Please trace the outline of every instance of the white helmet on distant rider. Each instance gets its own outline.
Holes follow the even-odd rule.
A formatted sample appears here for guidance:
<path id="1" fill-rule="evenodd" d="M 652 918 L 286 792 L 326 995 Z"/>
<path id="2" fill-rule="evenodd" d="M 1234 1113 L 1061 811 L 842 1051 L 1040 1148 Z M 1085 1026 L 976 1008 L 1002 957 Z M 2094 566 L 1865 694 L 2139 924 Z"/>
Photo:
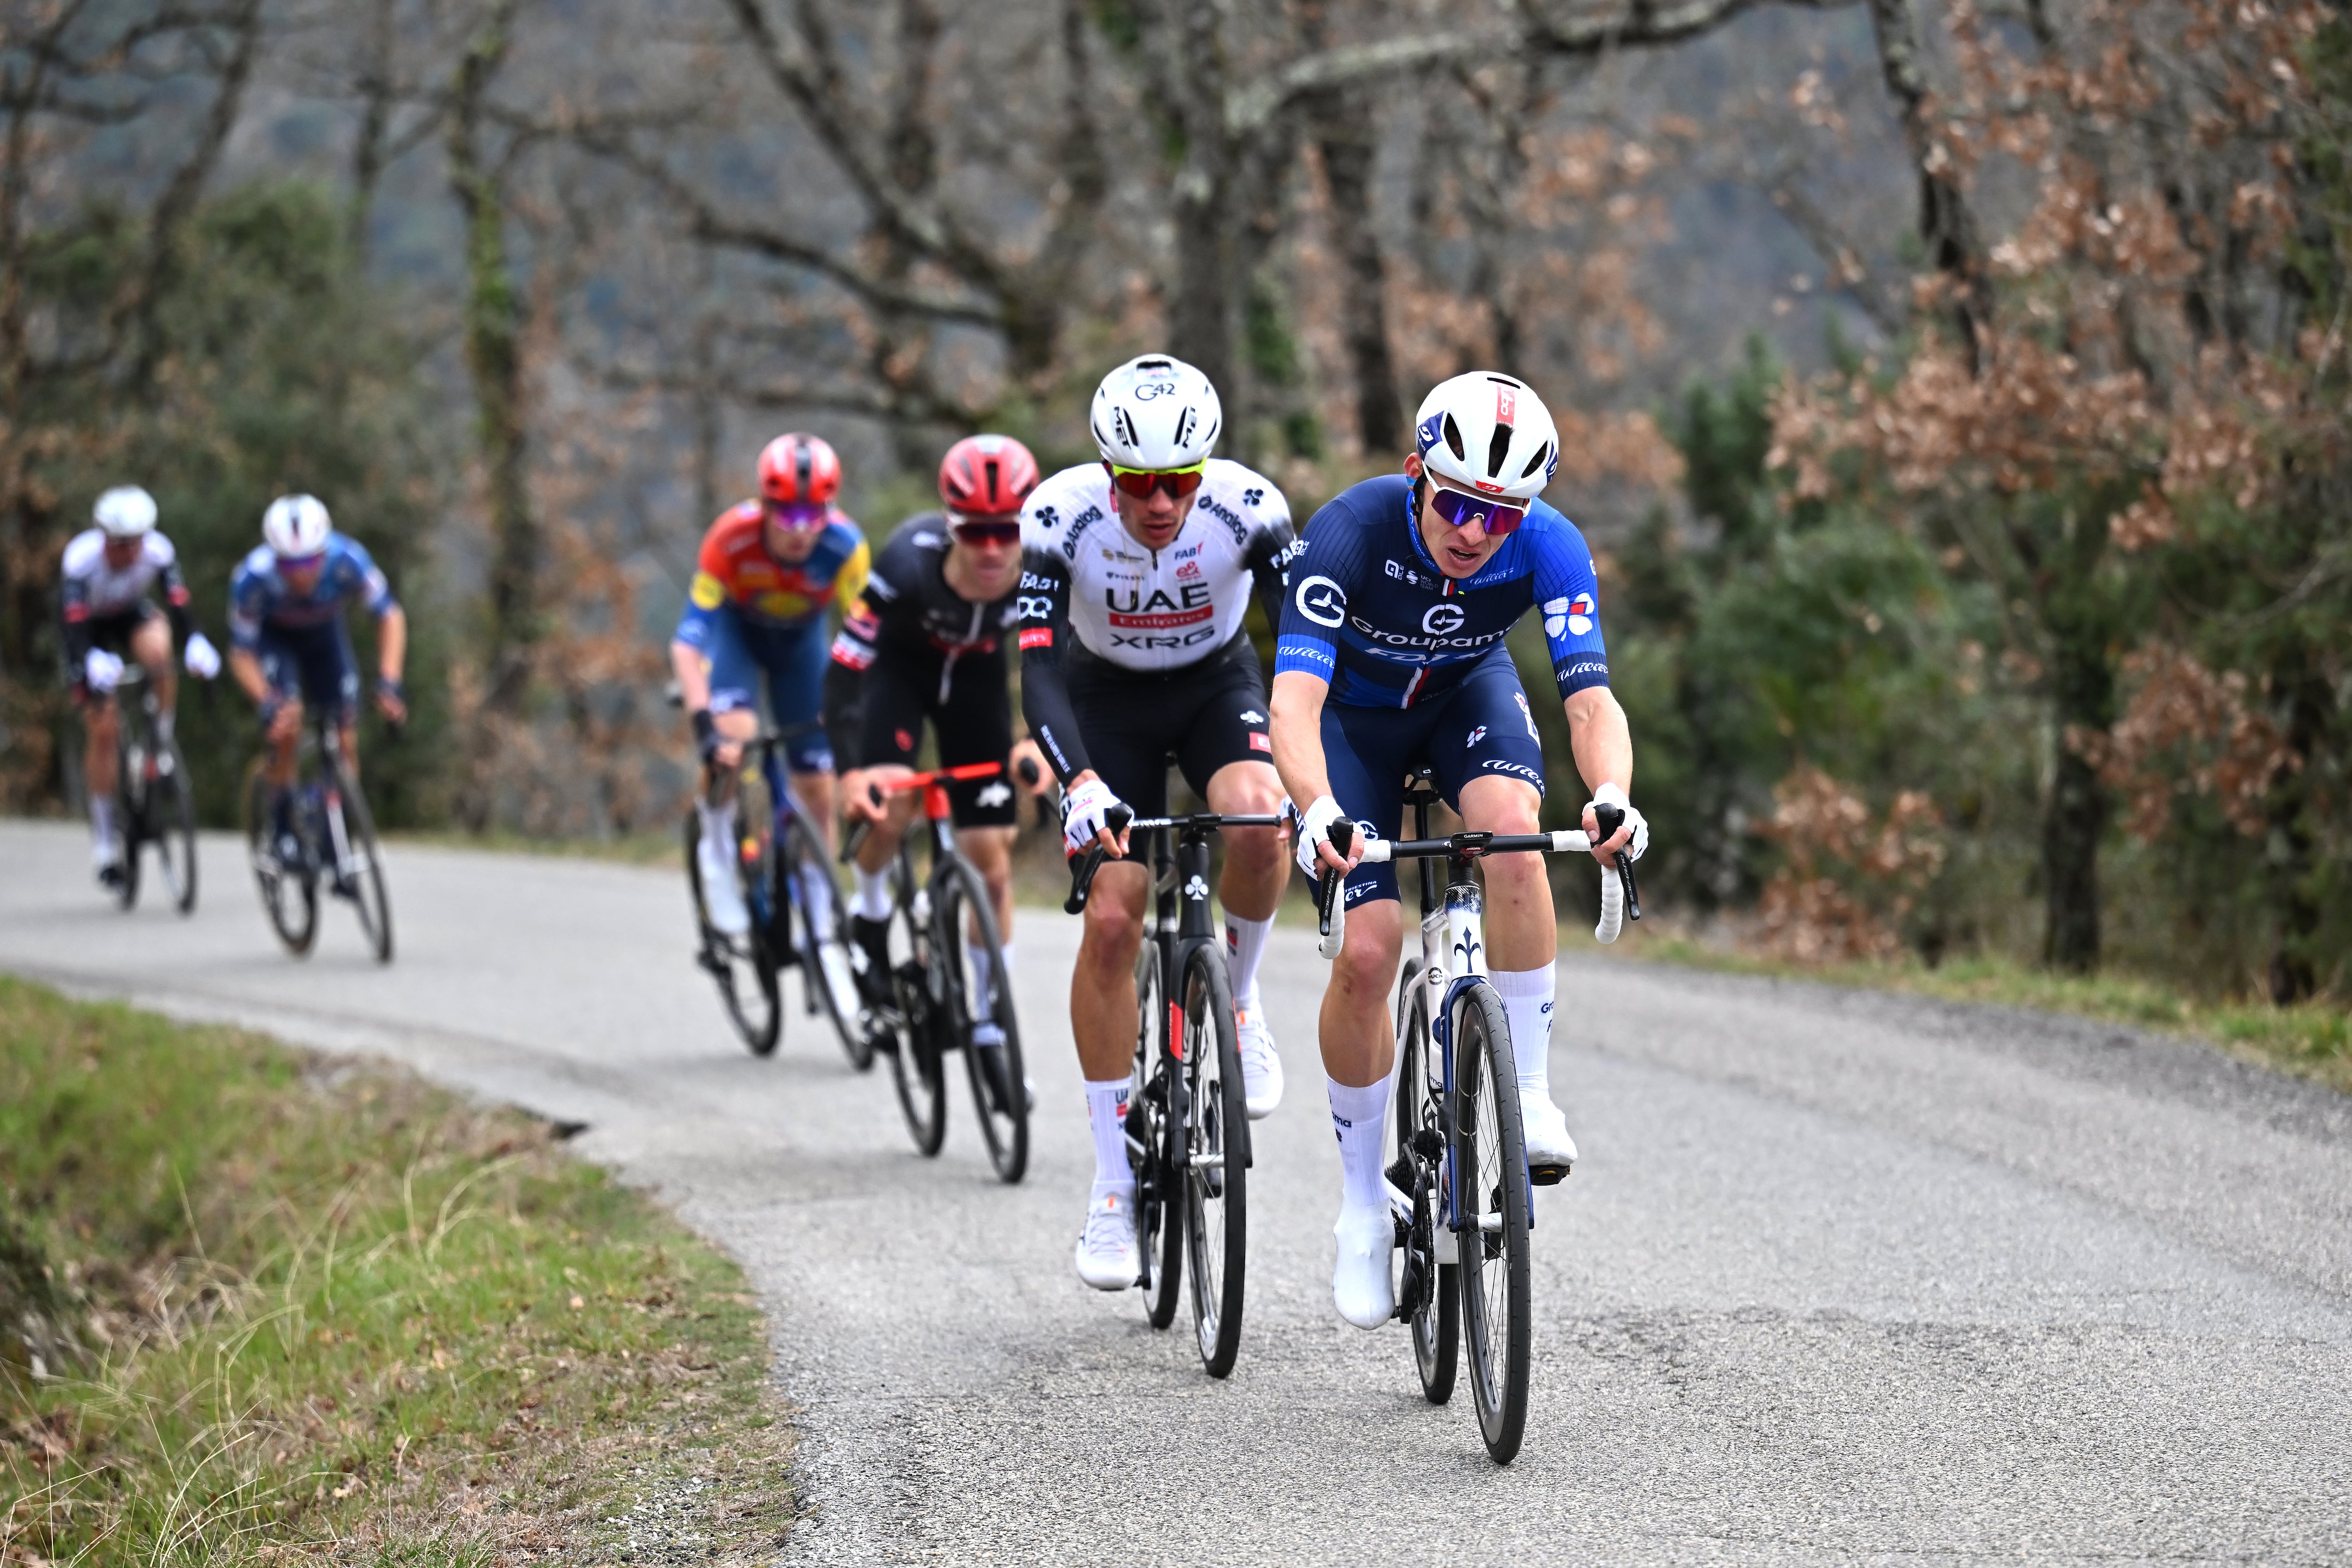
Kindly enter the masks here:
<path id="1" fill-rule="evenodd" d="M 263 535 L 271 551 L 280 559 L 299 559 L 318 555 L 325 550 L 331 526 L 328 510 L 315 498 L 305 493 L 280 497 L 269 505 L 263 519 Z"/>
<path id="2" fill-rule="evenodd" d="M 93 519 L 99 529 L 113 539 L 131 539 L 152 532 L 157 524 L 158 508 L 152 495 L 142 487 L 131 485 L 110 488 L 99 497 L 93 508 Z"/>
<path id="3" fill-rule="evenodd" d="M 1542 491 L 1559 463 L 1559 440 L 1554 422 L 1539 397 L 1523 382 L 1496 373 L 1475 372 L 1453 377 L 1430 390 L 1416 416 L 1416 444 L 1424 466 L 1435 483 L 1507 500 L 1528 503 Z"/>
<path id="4" fill-rule="evenodd" d="M 1217 393 L 1202 372 L 1166 354 L 1141 356 L 1112 371 L 1101 383 L 1093 401 L 1090 426 L 1103 459 L 1118 468 L 1166 472 L 1195 467 L 1207 458 L 1222 428 L 1222 407 Z"/>

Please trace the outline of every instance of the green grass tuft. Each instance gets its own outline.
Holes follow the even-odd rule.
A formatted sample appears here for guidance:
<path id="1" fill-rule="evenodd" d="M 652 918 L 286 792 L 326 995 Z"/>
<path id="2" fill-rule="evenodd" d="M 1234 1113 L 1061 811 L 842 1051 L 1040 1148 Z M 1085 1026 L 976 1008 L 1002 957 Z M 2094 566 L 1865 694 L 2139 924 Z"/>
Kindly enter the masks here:
<path id="1" fill-rule="evenodd" d="M 0 978 L 0 1294 L 15 1310 L 0 1379 L 0 1562 L 182 1564 L 219 1562 L 484 1563 L 523 1554 L 591 1562 L 693 1535 L 712 1562 L 773 1549 L 790 1515 L 787 1426 L 767 1381 L 764 1329 L 736 1267 L 646 1199 L 559 1151 L 544 1127 L 516 1112 L 478 1110 L 392 1068 L 300 1055 L 248 1033 L 181 1027 L 121 1007 L 71 1005 L 44 989 Z"/>

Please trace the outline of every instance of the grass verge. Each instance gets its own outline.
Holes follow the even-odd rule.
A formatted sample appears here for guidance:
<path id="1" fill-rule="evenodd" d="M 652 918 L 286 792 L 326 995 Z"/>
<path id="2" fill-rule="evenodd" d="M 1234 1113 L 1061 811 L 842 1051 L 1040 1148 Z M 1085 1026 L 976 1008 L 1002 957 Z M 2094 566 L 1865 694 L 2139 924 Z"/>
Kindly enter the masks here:
<path id="1" fill-rule="evenodd" d="M 395 1069 L 299 1053 L 242 1031 L 187 1027 L 0 977 L 0 1563 L 738 1562 L 772 1555 L 790 1519 L 789 1427 L 769 1383 L 763 1324 L 735 1266 L 645 1197 L 561 1152 L 548 1128 L 517 1112 L 477 1109 Z"/>
<path id="2" fill-rule="evenodd" d="M 1951 959 L 1932 969 L 1916 961 L 1801 967 L 1732 952 L 1684 936 L 1661 935 L 1631 945 L 1625 956 L 1718 970 L 1896 991 L 1946 999 L 2036 1008 L 2200 1037 L 2258 1063 L 2311 1078 L 2352 1093 L 2352 1016 L 2341 1003 L 2320 1000 L 2284 1008 L 2259 1002 L 2201 1001 L 2147 979 L 2120 974 L 2063 975 L 1994 955 Z"/>

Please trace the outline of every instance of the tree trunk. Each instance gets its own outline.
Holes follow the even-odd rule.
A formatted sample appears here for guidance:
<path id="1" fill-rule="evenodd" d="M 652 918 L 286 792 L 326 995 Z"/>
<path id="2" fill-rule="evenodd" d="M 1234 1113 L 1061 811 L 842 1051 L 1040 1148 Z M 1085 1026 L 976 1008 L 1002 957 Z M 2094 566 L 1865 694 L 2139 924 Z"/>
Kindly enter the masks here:
<path id="1" fill-rule="evenodd" d="M 1951 319 L 1973 372 L 1978 367 L 1979 332 L 1991 323 L 1991 299 L 1980 237 L 1953 166 L 1936 141 L 1928 115 L 1933 98 L 1908 0 L 1869 0 L 1884 78 L 1896 103 L 1920 186 L 1919 230 L 1929 262 L 1948 280 Z"/>
<path id="2" fill-rule="evenodd" d="M 1238 237 L 1234 231 L 1233 191 L 1234 150 L 1224 124 L 1225 72 L 1218 0 L 1181 0 L 1175 17 L 1180 110 L 1186 137 L 1185 157 L 1174 181 L 1178 292 L 1169 312 L 1171 352 L 1201 370 L 1223 395 L 1231 395 L 1234 367 L 1233 345 L 1239 320 Z"/>
<path id="3" fill-rule="evenodd" d="M 352 167 L 353 194 L 351 203 L 349 237 L 355 264 L 365 268 L 375 193 L 381 176 L 395 84 L 396 0 L 373 0 L 367 49 L 358 83 L 362 100 L 361 121 L 354 142 Z"/>
<path id="4" fill-rule="evenodd" d="M 2297 644 L 2279 658 L 2272 672 L 2274 688 L 2285 692 L 2287 711 L 2284 741 L 2304 766 L 2273 791 L 2270 816 L 2270 884 L 2278 923 L 2266 979 L 2273 1002 L 2282 1007 L 2311 997 L 2319 986 L 2318 947 L 2325 912 L 2320 902 L 2326 869 L 2315 830 L 2312 771 L 2328 752 L 2326 731 L 2336 704 L 2330 682 L 2312 667 L 2310 647 Z"/>
<path id="5" fill-rule="evenodd" d="M 1316 139 L 1328 187 L 1330 227 L 1343 286 L 1342 337 L 1354 387 L 1353 408 L 1358 441 L 1367 455 L 1395 453 L 1404 447 L 1403 419 L 1385 314 L 1386 262 L 1374 222 L 1372 174 L 1377 151 L 1374 125 L 1362 92 L 1331 94 L 1313 105 Z"/>
<path id="6" fill-rule="evenodd" d="M 2058 741 L 2055 774 L 2044 820 L 2042 870 L 2046 905 L 2044 959 L 2051 967 L 2073 973 L 2090 973 L 2099 967 L 2102 936 L 2097 858 L 2111 813 L 2111 797 L 2090 763 L 2067 740 L 2076 731 L 2105 734 L 2116 719 L 2116 678 L 2110 650 L 2116 621 L 2095 573 L 2107 543 L 2106 508 L 2089 508 L 2070 513 L 2052 560 L 2053 576 L 2043 592 L 2041 618 L 2051 643 L 2053 717 Z"/>

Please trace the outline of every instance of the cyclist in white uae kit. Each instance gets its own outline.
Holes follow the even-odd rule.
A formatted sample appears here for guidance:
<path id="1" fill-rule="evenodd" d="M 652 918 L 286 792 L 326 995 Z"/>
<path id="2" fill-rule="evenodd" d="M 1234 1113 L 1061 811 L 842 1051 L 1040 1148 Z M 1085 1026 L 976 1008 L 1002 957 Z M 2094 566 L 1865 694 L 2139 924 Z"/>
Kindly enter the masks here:
<path id="1" fill-rule="evenodd" d="M 1349 872 L 1334 916 L 1343 941 L 1322 1005 L 1320 1040 L 1344 1179 L 1334 1277 L 1334 1305 L 1349 1322 L 1370 1329 L 1390 1321 L 1394 1302 L 1389 1259 L 1394 1234 L 1381 1161 L 1395 1049 L 1388 1004 L 1398 973 L 1402 925 L 1393 864 L 1362 860 L 1361 833 L 1343 858 L 1329 841 L 1333 823 L 1348 818 L 1381 839 L 1398 833 L 1405 776 L 1423 764 L 1470 831 L 1533 834 L 1549 775 L 1531 711 L 1504 637 L 1538 604 L 1578 774 L 1591 787 L 1581 826 L 1598 839 L 1595 806 L 1605 802 L 1624 813 L 1623 826 L 1594 853 L 1643 855 L 1649 828 L 1627 798 L 1634 759 L 1627 720 L 1611 691 L 1591 554 L 1578 529 L 1538 498 L 1559 458 L 1555 424 L 1532 389 L 1510 376 L 1474 372 L 1440 384 L 1423 402 L 1403 473 L 1364 480 L 1333 500 L 1311 521 L 1276 647 L 1273 735 L 1278 765 L 1302 812 L 1297 853 L 1308 873 Z M 1549 883 L 1538 858 L 1510 853 L 1484 860 L 1487 975 L 1504 1005 L 1516 1059 L 1528 1169 L 1538 1184 L 1565 1176 L 1577 1153 L 1547 1079 L 1558 936 Z"/>
<path id="2" fill-rule="evenodd" d="M 113 815 L 117 784 L 117 712 L 112 696 L 128 656 L 146 670 L 158 701 L 157 730 L 168 739 L 173 725 L 176 690 L 171 661 L 174 636 L 183 643 L 188 671 L 208 680 L 219 674 L 221 658 L 190 616 L 190 598 L 171 542 L 157 530 L 158 508 L 150 493 L 136 485 L 109 489 L 93 507 L 93 526 L 68 542 L 61 563 L 61 640 L 69 680 L 86 723 L 85 776 L 91 821 L 93 867 L 101 881 L 112 886 L 122 875 Z M 160 610 L 150 595 L 160 589 L 163 603 Z"/>
<path id="3" fill-rule="evenodd" d="M 1242 625 L 1253 591 L 1278 626 L 1286 564 L 1296 546 L 1286 500 L 1270 481 L 1238 463 L 1209 458 L 1223 424 L 1218 395 L 1199 370 L 1165 355 L 1146 355 L 1113 371 L 1097 390 L 1090 425 L 1104 461 L 1068 469 L 1043 482 L 1024 505 L 1021 636 L 1024 717 L 1065 790 L 1066 852 L 1074 855 L 1095 844 L 1123 856 L 1105 820 L 1122 803 L 1139 817 L 1164 816 L 1169 757 L 1213 813 L 1274 815 L 1283 796 L 1271 760 L 1265 677 Z M 1097 1165 L 1076 1268 L 1097 1289 L 1126 1289 L 1140 1273 L 1132 1206 L 1136 1186 L 1123 1133 L 1138 1011 L 1134 978 L 1150 877 L 1142 864 L 1104 863 L 1089 898 L 1071 994 L 1072 1024 L 1085 1081 Z M 1224 834 L 1226 860 L 1220 885 L 1248 1115 L 1270 1114 L 1282 1096 L 1282 1067 L 1261 1012 L 1256 971 L 1287 874 L 1278 829 L 1234 829 Z"/>

